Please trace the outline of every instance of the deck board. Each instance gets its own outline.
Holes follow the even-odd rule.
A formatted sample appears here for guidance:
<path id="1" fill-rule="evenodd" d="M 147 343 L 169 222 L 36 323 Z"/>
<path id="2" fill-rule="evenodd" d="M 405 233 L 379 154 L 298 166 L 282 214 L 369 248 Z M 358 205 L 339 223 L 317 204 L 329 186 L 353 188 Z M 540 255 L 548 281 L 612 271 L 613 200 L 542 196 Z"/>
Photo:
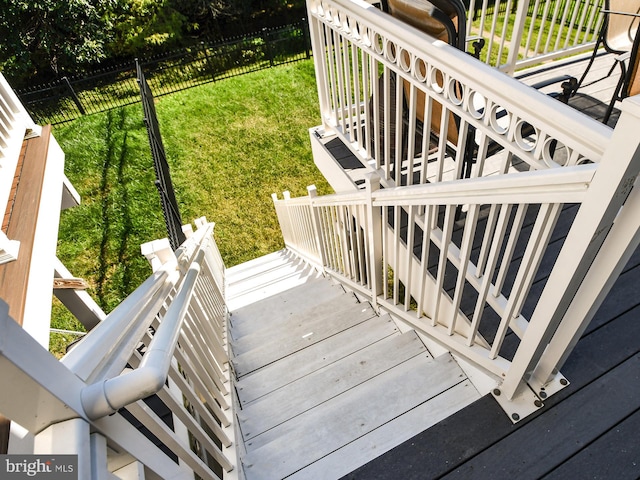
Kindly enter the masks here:
<path id="1" fill-rule="evenodd" d="M 432 360 L 425 355 L 413 358 L 350 391 L 350 395 L 341 395 L 326 403 L 322 410 L 313 410 L 297 417 L 294 421 L 275 428 L 252 440 L 254 451 L 250 451 L 246 458 L 246 471 L 248 479 L 267 478 L 284 478 L 299 470 L 296 466 L 310 464 L 389 422 L 428 399 L 434 398 L 462 381 L 456 373 L 460 369 L 448 355 Z M 438 365 L 432 371 L 429 382 L 423 381 L 425 364 Z M 262 467 L 254 474 L 251 466 L 254 462 Z M 279 453 L 288 450 L 289 454 L 284 456 Z M 398 391 L 403 391 L 404 395 L 397 395 Z M 358 412 L 355 421 L 353 412 Z M 442 388 L 448 383 L 448 388 Z"/>
<path id="2" fill-rule="evenodd" d="M 27 289 L 38 220 L 38 216 L 44 181 L 50 137 L 51 127 L 47 126 L 43 128 L 41 136 L 25 140 L 20 163 L 21 171 L 17 174 L 20 178 L 15 190 L 12 205 L 10 210 L 3 220 L 3 229 L 6 222 L 6 234 L 10 239 L 20 241 L 20 254 L 17 260 L 0 266 L 0 296 L 9 306 L 9 315 L 22 326 L 26 304 Z"/>
<path id="3" fill-rule="evenodd" d="M 243 437 L 248 440 L 297 416 L 367 381 L 370 377 L 378 375 L 418 355 L 428 353 L 415 332 L 409 332 L 395 336 L 386 342 L 377 342 L 353 354 L 286 385 L 263 400 L 251 404 L 238 414 Z M 344 335 L 342 342 L 352 344 L 352 335 Z"/>
<path id="4" fill-rule="evenodd" d="M 347 356 L 380 340 L 399 333 L 393 322 L 387 317 L 377 317 L 365 322 L 361 323 L 350 328 L 351 343 L 346 344 L 337 336 L 333 336 L 323 341 L 310 346 L 299 353 L 294 357 L 289 357 L 266 367 L 255 373 L 242 379 L 242 384 L 239 388 L 238 395 L 243 405 L 248 404 L 270 393 L 287 384 L 295 381 Z"/>
<path id="5" fill-rule="evenodd" d="M 326 456 L 310 465 L 302 471 L 288 477 L 292 480 L 325 479 L 337 479 L 349 472 L 348 466 L 341 463 L 340 459 L 345 456 L 353 459 L 355 464 L 365 464 L 367 460 L 391 449 L 398 440 L 408 440 L 425 429 L 448 417 L 452 411 L 458 411 L 463 405 L 467 405 L 477 399 L 477 392 L 469 380 L 458 384 L 434 398 L 419 405 L 399 417 L 392 423 L 387 423 L 343 447 L 340 453 L 333 453 Z M 420 476 L 424 473 L 419 463 L 414 469 L 422 480 L 430 477 Z M 405 479 L 405 477 L 392 476 L 394 480 Z M 431 420 L 425 422 L 426 417 Z"/>
<path id="6" fill-rule="evenodd" d="M 557 468 L 550 472 L 542 478 L 549 480 L 573 478 L 609 478 L 614 471 L 617 480 L 632 479 L 640 478 L 640 444 L 637 440 L 640 429 L 640 411 L 636 410 L 633 414 L 611 428 L 596 440 Z"/>
<path id="7" fill-rule="evenodd" d="M 640 407 L 640 380 L 639 369 L 640 355 L 636 355 L 612 370 L 610 375 L 601 376 L 546 412 L 480 454 L 471 459 L 443 478 L 450 479 L 466 479 L 477 478 L 478 473 L 484 471 L 494 480 L 529 479 L 537 479 L 564 462 L 608 431 L 610 426 L 619 423 Z M 601 408 L 604 403 L 608 408 Z"/>
<path id="8" fill-rule="evenodd" d="M 274 336 L 268 340 L 264 340 L 252 350 L 246 351 L 236 356 L 232 360 L 236 374 L 241 377 L 281 359 L 294 354 L 337 333 L 376 316 L 371 307 L 360 304 L 355 304 L 348 309 L 338 314 L 333 314 L 309 319 L 305 322 L 301 322 L 298 318 L 292 317 L 292 321 L 274 330 Z"/>

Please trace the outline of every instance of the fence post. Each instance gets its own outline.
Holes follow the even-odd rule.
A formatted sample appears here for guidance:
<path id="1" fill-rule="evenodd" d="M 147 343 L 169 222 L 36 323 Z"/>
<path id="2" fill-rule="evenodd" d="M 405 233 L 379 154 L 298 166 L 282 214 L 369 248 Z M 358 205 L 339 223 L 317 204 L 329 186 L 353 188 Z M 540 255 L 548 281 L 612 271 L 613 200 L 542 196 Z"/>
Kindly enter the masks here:
<path id="1" fill-rule="evenodd" d="M 210 71 L 212 80 L 215 82 L 216 80 L 216 74 L 215 70 L 212 65 L 207 50 L 207 48 L 204 41 L 203 41 L 201 42 L 200 42 L 207 67 Z"/>
<path id="2" fill-rule="evenodd" d="M 269 61 L 271 67 L 275 66 L 274 65 L 274 61 L 273 54 L 270 43 L 269 42 L 268 30 L 266 27 L 262 29 L 262 37 L 265 44 L 265 52 Z"/>
<path id="3" fill-rule="evenodd" d="M 65 76 L 66 77 L 62 77 L 62 79 L 65 83 L 75 104 L 82 115 L 86 115 L 86 111 L 81 103 L 79 98 L 76 94 L 76 93 L 72 87 L 67 77 Z"/>
<path id="4" fill-rule="evenodd" d="M 369 250 L 369 279 L 371 291 L 371 303 L 373 308 L 377 309 L 377 298 L 383 292 L 382 265 L 382 222 L 381 207 L 373 207 L 373 193 L 380 189 L 380 177 L 376 172 L 371 172 L 366 175 L 365 181 L 367 197 L 366 212 L 367 210 L 367 231 Z"/>
<path id="5" fill-rule="evenodd" d="M 306 59 L 310 59 L 310 35 L 308 30 L 309 28 L 308 22 L 306 18 L 301 19 L 301 27 L 303 38 L 305 49 Z"/>

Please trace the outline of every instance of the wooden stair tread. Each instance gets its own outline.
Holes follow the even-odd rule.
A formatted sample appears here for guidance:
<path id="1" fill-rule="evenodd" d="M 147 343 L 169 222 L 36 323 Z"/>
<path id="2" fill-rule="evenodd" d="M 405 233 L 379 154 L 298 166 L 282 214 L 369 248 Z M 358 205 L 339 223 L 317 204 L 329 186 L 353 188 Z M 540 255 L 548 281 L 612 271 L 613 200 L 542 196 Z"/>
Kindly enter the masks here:
<path id="1" fill-rule="evenodd" d="M 390 422 L 416 407 L 434 398 L 466 380 L 456 362 L 448 354 L 433 360 L 426 355 L 416 356 L 352 389 L 346 394 L 338 396 L 252 439 L 246 443 L 247 454 L 242 462 L 247 480 L 284 478 L 296 472 Z"/>
<path id="2" fill-rule="evenodd" d="M 284 386 L 263 399 L 251 404 L 238 414 L 240 425 L 245 441 L 258 435 L 345 392 L 417 355 L 428 353 L 425 346 L 413 330 L 404 334 L 388 337 Z M 346 335 L 345 341 L 350 342 L 350 336 Z"/>
<path id="3" fill-rule="evenodd" d="M 349 309 L 360 303 L 355 296 L 340 290 L 339 294 L 325 293 L 328 298 L 322 302 L 321 298 L 314 298 L 312 303 L 306 307 L 300 306 L 289 309 L 268 310 L 255 314 L 253 324 L 254 328 L 250 331 L 248 323 L 237 329 L 233 329 L 231 344 L 234 354 L 238 356 L 245 352 L 258 347 L 276 338 L 280 338 L 296 326 L 307 323 L 310 318 L 323 318 L 334 315 L 344 309 Z M 237 338 L 236 330 L 248 331 Z M 298 302 L 294 300 L 290 304 L 297 305 L 304 304 L 304 301 Z M 308 295 L 307 298 L 311 297 L 316 295 Z"/>
<path id="4" fill-rule="evenodd" d="M 353 295 L 348 295 L 341 286 L 334 284 L 322 278 L 312 280 L 303 285 L 295 287 L 290 290 L 263 300 L 257 303 L 232 312 L 231 321 L 231 335 L 233 339 L 237 340 L 249 334 L 254 335 L 263 329 L 269 329 L 289 320 L 292 316 L 308 314 L 309 311 L 326 308 L 340 296 L 346 297 L 343 301 L 345 305 L 355 303 L 356 299 Z"/>
<path id="5" fill-rule="evenodd" d="M 355 352 L 371 344 L 389 336 L 398 334 L 398 330 L 389 316 L 375 317 L 343 331 L 350 336 L 350 342 L 345 342 L 343 335 L 334 335 L 322 341 L 309 346 L 295 355 L 284 358 L 267 366 L 252 374 L 244 377 L 236 384 L 238 396 L 242 405 L 249 404 L 280 388 Z"/>
<path id="6" fill-rule="evenodd" d="M 334 314 L 312 319 L 305 323 L 300 323 L 294 318 L 286 338 L 273 337 L 256 348 L 235 357 L 232 361 L 236 375 L 241 377 L 267 365 L 303 349 L 375 316 L 374 312 L 370 306 L 363 304 L 357 304 Z"/>

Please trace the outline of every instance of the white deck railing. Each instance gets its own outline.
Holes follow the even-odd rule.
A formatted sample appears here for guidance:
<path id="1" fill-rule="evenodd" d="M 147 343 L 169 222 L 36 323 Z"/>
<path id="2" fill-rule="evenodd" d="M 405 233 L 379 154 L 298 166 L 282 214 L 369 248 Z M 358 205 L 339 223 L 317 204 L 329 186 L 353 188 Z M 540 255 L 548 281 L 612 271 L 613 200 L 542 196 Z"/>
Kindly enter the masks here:
<path id="1" fill-rule="evenodd" d="M 0 397 L 0 411 L 35 434 L 35 453 L 45 454 L 64 453 L 79 455 L 79 478 L 107 478 L 107 448 L 127 457 L 118 461 L 125 465 L 133 462 L 163 478 L 193 478 L 194 473 L 203 479 L 234 478 L 236 465 L 230 380 L 228 366 L 226 330 L 227 312 L 224 297 L 224 266 L 212 235 L 214 225 L 200 219 L 198 228 L 174 254 L 165 242 L 153 242 L 143 247 L 154 268 L 154 273 L 98 325 L 58 363 L 7 317 L 3 316 L 5 340 L 0 350 L 3 367 L 0 373 L 3 381 L 21 385 L 19 390 Z M 178 458 L 177 463 L 149 441 L 120 415 L 111 415 L 123 408 L 127 410 L 129 418 L 142 425 Z M 168 424 L 143 399 L 155 394 L 173 420 Z M 35 398 L 46 398 L 50 401 L 35 404 L 27 398 L 40 391 Z"/>
<path id="2" fill-rule="evenodd" d="M 519 69 L 588 50 L 594 47 L 603 17 L 601 11 L 605 0 L 470 0 L 470 16 L 467 26 L 467 37 L 475 38 L 480 37 L 485 40 L 485 46 L 481 57 L 484 62 L 511 74 Z"/>
<path id="3" fill-rule="evenodd" d="M 309 0 L 308 6 L 321 113 L 325 135 L 336 133 L 367 168 L 378 172 L 385 187 L 508 173 L 516 170 L 535 170 L 600 161 L 611 131 L 570 108 L 559 105 L 559 101 L 519 82 L 462 52 L 421 32 L 360 0 Z"/>
<path id="4" fill-rule="evenodd" d="M 629 101 L 615 131 L 454 48 L 432 38 L 359 0 L 308 0 L 308 6 L 324 135 L 336 134 L 386 188 L 378 191 L 375 177 L 369 178 L 368 191 L 315 198 L 274 201 L 287 247 L 324 268 L 370 298 L 372 303 L 392 312 L 497 379 L 495 394 L 514 420 L 538 408 L 542 400 L 566 383 L 556 372 L 637 242 L 638 220 L 631 220 L 640 206 L 628 201 L 614 225 L 613 221 L 638 172 L 638 155 L 623 135 L 640 127 L 637 100 Z M 595 2 L 519 2 L 512 46 L 527 38 L 523 64 L 573 52 L 591 43 L 601 20 Z M 497 27 L 498 16 L 489 17 L 486 0 L 472 29 L 492 19 L 491 38 L 513 27 Z M 558 34 L 551 39 L 534 32 L 534 28 Z M 531 41 L 545 45 L 530 56 Z M 516 59 L 512 54 L 510 64 L 500 68 L 513 71 Z M 591 264 L 606 264 L 599 276 Z M 599 252 L 602 243 L 616 245 Z M 503 2 L 490 2 L 498 12 Z M 558 241 L 568 231 L 564 244 Z M 533 286 L 536 277 L 544 280 Z M 507 2 L 507 12 L 515 5 Z"/>
<path id="5" fill-rule="evenodd" d="M 286 247 L 324 268 L 354 289 L 368 296 L 373 304 L 388 310 L 489 374 L 496 380 L 495 394 L 515 421 L 541 406 L 543 399 L 567 383 L 557 372 L 629 256 L 638 244 L 640 193 L 633 188 L 640 166 L 637 132 L 640 127 L 640 99 L 632 98 L 623 103 L 623 113 L 614 132 L 531 89 L 440 43 L 427 43 L 418 50 L 418 32 L 393 33 L 398 23 L 357 2 L 313 2 L 316 44 L 328 46 L 315 56 L 321 80 L 326 65 L 341 82 L 320 85 L 321 97 L 324 101 L 325 122 L 360 153 L 369 149 L 360 139 L 360 125 L 367 123 L 367 90 L 347 90 L 350 68 L 373 64 L 360 85 L 370 85 L 371 73 L 380 69 L 388 80 L 392 73 L 411 82 L 412 99 L 419 89 L 459 115 L 463 131 L 475 130 L 480 153 L 490 140 L 499 142 L 508 153 L 500 159 L 498 175 L 484 176 L 483 167 L 493 159 L 478 156 L 470 178 L 462 179 L 461 168 L 445 182 L 441 165 L 443 154 L 430 162 L 403 158 L 408 174 L 426 163 L 428 184 L 415 185 L 389 174 L 388 162 L 376 162 L 374 169 L 400 186 L 377 190 L 380 180 L 372 172 L 367 190 L 316 198 L 312 188 L 309 198 L 274 200 Z M 445 88 L 435 87 L 434 73 L 418 78 L 421 69 L 442 72 Z M 518 134 L 525 124 L 535 126 L 535 134 L 531 143 Z M 496 111 L 505 107 L 509 120 L 503 129 L 497 124 Z M 478 92 L 484 99 L 484 111 L 472 109 L 472 98 Z M 462 87 L 461 98 L 452 93 L 456 80 Z M 564 160 L 556 161 L 560 143 L 564 145 Z M 525 162 L 516 169 L 516 156 Z M 535 277 L 544 280 L 533 288 Z"/>

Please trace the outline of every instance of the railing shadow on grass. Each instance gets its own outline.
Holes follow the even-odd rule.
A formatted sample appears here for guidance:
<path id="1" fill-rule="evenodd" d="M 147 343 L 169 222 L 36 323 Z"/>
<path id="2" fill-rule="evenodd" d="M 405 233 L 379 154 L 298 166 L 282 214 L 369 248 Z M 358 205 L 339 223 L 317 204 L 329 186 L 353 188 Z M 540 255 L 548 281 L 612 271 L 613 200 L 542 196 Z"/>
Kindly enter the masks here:
<path id="1" fill-rule="evenodd" d="M 170 52 L 163 55 L 140 60 L 155 96 L 165 95 L 204 84 L 284 64 L 308 59 L 311 55 L 307 20 L 303 19 L 299 23 L 271 29 L 265 29 L 255 34 L 214 43 L 202 43 Z M 141 101 L 136 80 L 136 67 L 135 60 L 118 66 L 99 70 L 90 75 L 70 78 L 64 77 L 52 83 L 18 90 L 16 94 L 37 124 L 58 124 L 68 122 L 83 116 L 133 104 Z"/>

